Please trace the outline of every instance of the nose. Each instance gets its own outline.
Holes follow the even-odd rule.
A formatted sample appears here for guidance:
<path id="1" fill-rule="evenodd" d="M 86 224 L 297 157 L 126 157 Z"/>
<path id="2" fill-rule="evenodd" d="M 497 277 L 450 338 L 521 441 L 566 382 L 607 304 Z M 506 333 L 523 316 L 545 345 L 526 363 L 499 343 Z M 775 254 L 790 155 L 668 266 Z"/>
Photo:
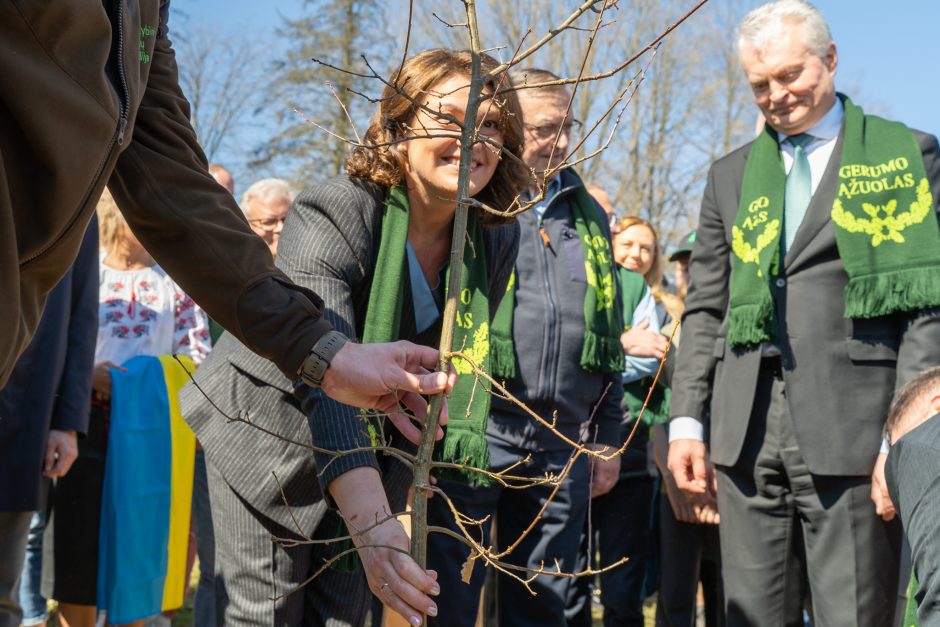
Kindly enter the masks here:
<path id="1" fill-rule="evenodd" d="M 279 233 L 283 230 L 284 224 L 284 218 L 282 218 L 277 221 L 275 225 L 274 230 L 275 233 Z"/>
<path id="2" fill-rule="evenodd" d="M 783 83 L 775 81 L 771 81 L 769 85 L 769 98 L 774 103 L 783 101 L 786 97 L 788 92 Z"/>

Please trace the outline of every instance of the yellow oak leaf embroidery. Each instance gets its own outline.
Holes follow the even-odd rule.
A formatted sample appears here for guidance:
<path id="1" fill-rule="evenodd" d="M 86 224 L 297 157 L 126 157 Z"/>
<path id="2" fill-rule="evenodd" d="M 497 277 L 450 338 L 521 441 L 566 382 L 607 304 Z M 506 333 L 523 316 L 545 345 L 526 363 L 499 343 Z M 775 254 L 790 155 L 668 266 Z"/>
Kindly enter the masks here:
<path id="1" fill-rule="evenodd" d="M 835 200 L 831 214 L 833 221 L 844 230 L 851 233 L 863 233 L 870 236 L 872 247 L 877 247 L 887 241 L 904 243 L 905 239 L 902 233 L 906 228 L 922 222 L 930 213 L 933 199 L 927 178 L 923 178 L 918 185 L 916 193 L 917 197 L 908 211 L 896 215 L 898 200 L 892 199 L 883 205 L 877 205 L 869 203 L 862 203 L 862 210 L 869 218 L 859 217 L 844 209 L 840 198 Z"/>
<path id="2" fill-rule="evenodd" d="M 754 245 L 744 239 L 744 231 L 736 225 L 732 227 L 732 249 L 734 254 L 744 263 L 753 263 L 758 266 L 757 271 L 757 277 L 763 277 L 760 267 L 760 253 L 774 242 L 778 238 L 780 227 L 780 219 L 775 219 L 768 222 L 756 239 Z"/>
<path id="3" fill-rule="evenodd" d="M 469 343 L 462 351 L 473 363 L 482 368 L 484 364 L 484 359 L 488 356 L 490 348 L 489 341 L 489 329 L 488 322 L 483 322 L 474 333 L 472 339 Z M 473 367 L 468 361 L 456 355 L 453 360 L 453 364 L 455 369 L 459 375 L 473 374 Z"/>

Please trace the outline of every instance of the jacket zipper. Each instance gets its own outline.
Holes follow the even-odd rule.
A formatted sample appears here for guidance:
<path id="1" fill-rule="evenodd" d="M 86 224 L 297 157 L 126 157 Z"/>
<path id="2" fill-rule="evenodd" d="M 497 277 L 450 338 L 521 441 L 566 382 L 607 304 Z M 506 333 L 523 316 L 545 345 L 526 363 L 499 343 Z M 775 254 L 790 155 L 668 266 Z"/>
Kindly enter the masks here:
<path id="1" fill-rule="evenodd" d="M 543 245 L 539 250 L 542 263 L 543 281 L 547 305 L 546 341 L 547 353 L 544 357 L 545 367 L 543 371 L 543 388 L 540 392 L 539 397 L 544 399 L 549 405 L 553 404 L 554 385 L 556 366 L 555 361 L 556 328 L 557 306 L 553 294 L 553 283 L 549 275 L 550 268 L 547 256 L 547 251 L 550 247 L 550 242 L 543 237 Z M 544 212 L 539 218 L 537 223 L 539 235 L 545 234 L 543 223 Z M 546 212 L 554 200 L 554 197 L 545 207 Z"/>
<path id="2" fill-rule="evenodd" d="M 124 65 L 124 2 L 121 0 L 118 4 L 118 72 L 121 84 L 121 106 L 117 131 L 112 137 L 98 166 L 90 184 L 83 195 L 77 210 L 56 237 L 49 243 L 19 263 L 21 267 L 41 256 L 59 243 L 66 233 L 70 231 L 81 213 L 81 208 L 86 205 L 93 190 L 97 185 L 110 158 L 115 145 L 123 145 L 128 118 L 129 104 L 129 90 Z"/>
<path id="3" fill-rule="evenodd" d="M 118 5 L 118 73 L 121 84 L 122 96 L 120 115 L 116 143 L 123 146 L 128 117 L 130 94 L 125 70 L 124 55 L 124 49 L 125 39 L 124 32 L 125 28 L 124 19 L 124 0 L 119 0 Z M 112 143 L 109 149 L 114 147 Z"/>

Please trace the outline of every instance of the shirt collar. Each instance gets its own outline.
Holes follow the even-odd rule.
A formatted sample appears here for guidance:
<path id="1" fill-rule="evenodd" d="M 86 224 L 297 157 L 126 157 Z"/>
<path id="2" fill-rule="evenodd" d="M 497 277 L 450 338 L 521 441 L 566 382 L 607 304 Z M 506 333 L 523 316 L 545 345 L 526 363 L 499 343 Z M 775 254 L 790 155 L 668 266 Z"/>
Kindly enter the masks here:
<path id="1" fill-rule="evenodd" d="M 828 141 L 836 138 L 841 130 L 844 114 L 844 107 L 841 99 L 837 96 L 833 105 L 819 121 L 806 132 L 817 140 Z M 778 140 L 781 145 L 789 136 L 778 132 Z"/>

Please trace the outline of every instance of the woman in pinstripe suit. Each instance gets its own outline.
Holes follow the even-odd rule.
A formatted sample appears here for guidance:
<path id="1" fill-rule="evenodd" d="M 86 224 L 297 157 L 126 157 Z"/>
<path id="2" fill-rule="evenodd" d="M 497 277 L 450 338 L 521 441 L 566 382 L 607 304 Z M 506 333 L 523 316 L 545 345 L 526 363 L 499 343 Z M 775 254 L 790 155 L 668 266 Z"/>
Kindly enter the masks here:
<path id="1" fill-rule="evenodd" d="M 409 468 L 394 458 L 367 451 L 338 456 L 309 451 L 267 434 L 265 430 L 327 450 L 340 451 L 369 446 L 369 437 L 357 410 L 331 400 L 320 391 L 286 381 L 275 368 L 226 336 L 195 376 L 204 394 L 190 386 L 183 394 L 184 413 L 205 448 L 217 546 L 217 617 L 224 625 L 360 625 L 367 610 L 369 588 L 389 607 L 417 625 L 422 614 L 435 614 L 436 574 L 422 570 L 406 555 L 410 543 L 401 525 L 388 514 L 402 510 L 411 477 Z M 437 346 L 458 179 L 460 125 L 467 101 L 471 59 L 469 53 L 440 49 L 423 52 L 407 60 L 387 87 L 361 146 L 347 160 L 347 176 L 307 189 L 296 198 L 281 235 L 277 263 L 293 280 L 316 291 L 325 301 L 324 314 L 337 330 L 351 337 L 362 338 L 373 283 L 386 277 L 374 276 L 388 197 L 397 185 L 407 197 L 407 246 L 398 339 Z M 522 148 L 521 114 L 515 95 L 509 92 L 483 102 L 474 125 L 481 139 L 473 148 L 469 193 L 490 207 L 506 210 L 526 183 L 527 174 L 519 159 Z M 470 218 L 481 225 L 490 318 L 506 288 L 518 245 L 518 227 L 475 209 Z M 352 534 L 364 571 L 320 570 L 332 551 L 320 541 L 344 534 L 343 520 Z M 386 434 L 394 446 L 412 450 L 420 431 L 416 427 Z M 212 408 L 212 402 L 228 415 L 248 419 L 229 422 Z M 498 77 L 486 83 L 492 94 L 502 85 Z M 495 60 L 484 57 L 483 72 L 496 68 Z"/>

